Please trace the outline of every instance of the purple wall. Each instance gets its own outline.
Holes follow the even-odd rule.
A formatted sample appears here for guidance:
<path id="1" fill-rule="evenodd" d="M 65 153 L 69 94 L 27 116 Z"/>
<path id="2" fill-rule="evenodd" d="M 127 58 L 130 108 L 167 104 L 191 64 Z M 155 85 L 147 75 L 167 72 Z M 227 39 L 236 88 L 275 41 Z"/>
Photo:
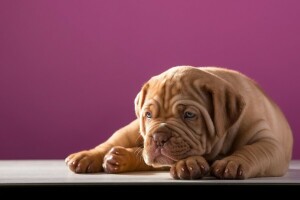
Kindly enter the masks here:
<path id="1" fill-rule="evenodd" d="M 300 96 L 299 88 L 300 78 L 300 1 L 294 0 L 284 1 L 280 0 L 224 1 L 173 0 L 167 1 L 156 0 L 146 1 L 133 0 L 123 1 L 100 1 L 24 0 L 15 1 L 0 0 L 0 159 L 39 159 L 62 158 L 72 152 L 93 147 L 107 138 L 113 131 L 131 121 L 134 117 L 133 101 L 142 84 L 152 76 L 161 72 L 172 66 L 187 64 L 196 66 L 211 65 L 223 66 L 241 71 L 259 82 L 266 91 L 280 106 L 286 115 L 293 129 L 295 141 L 293 159 L 300 159 L 300 137 L 299 108 Z"/>

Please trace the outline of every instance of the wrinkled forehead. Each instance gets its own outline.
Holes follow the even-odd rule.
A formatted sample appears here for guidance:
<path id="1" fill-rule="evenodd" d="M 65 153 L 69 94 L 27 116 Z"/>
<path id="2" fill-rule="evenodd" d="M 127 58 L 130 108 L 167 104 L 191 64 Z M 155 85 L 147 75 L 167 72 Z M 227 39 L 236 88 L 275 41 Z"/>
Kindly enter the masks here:
<path id="1" fill-rule="evenodd" d="M 158 104 L 166 110 L 170 107 L 183 100 L 186 102 L 190 102 L 193 101 L 205 106 L 209 100 L 207 96 L 204 91 L 197 87 L 195 83 L 196 79 L 188 74 L 184 73 L 175 73 L 171 74 L 165 73 L 167 74 L 162 74 L 154 77 L 150 79 L 148 83 L 149 85 L 147 93 L 145 100 L 145 106 L 152 104 Z"/>
<path id="2" fill-rule="evenodd" d="M 164 96 L 173 96 L 177 94 L 187 94 L 186 88 L 196 78 L 192 76 L 192 71 L 197 69 L 195 69 L 188 67 L 174 67 L 158 75 L 153 77 L 148 81 L 149 87 L 149 96 L 153 96 L 157 95 Z"/>
<path id="3" fill-rule="evenodd" d="M 152 77 L 148 82 L 149 86 L 146 98 L 152 98 L 154 97 L 164 99 L 169 99 L 176 95 L 182 95 L 186 94 L 186 92 L 183 88 L 185 87 L 187 77 L 177 73 L 164 73 L 157 76 Z"/>
<path id="4" fill-rule="evenodd" d="M 186 93 L 183 89 L 184 85 L 185 85 L 183 80 L 181 79 L 183 78 L 177 79 L 164 78 L 156 77 L 158 78 L 153 78 L 147 83 L 149 83 L 149 87 L 148 89 L 146 98 L 154 98 L 152 97 L 160 98 L 164 98 L 168 99 L 176 95 L 182 95 Z"/>

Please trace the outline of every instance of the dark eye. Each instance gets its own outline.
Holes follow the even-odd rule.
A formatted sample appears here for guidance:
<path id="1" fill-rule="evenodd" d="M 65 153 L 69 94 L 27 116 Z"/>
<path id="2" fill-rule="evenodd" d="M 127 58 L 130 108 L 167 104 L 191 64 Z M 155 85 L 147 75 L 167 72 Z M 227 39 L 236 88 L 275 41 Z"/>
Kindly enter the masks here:
<path id="1" fill-rule="evenodd" d="M 195 114 L 191 112 L 185 112 L 184 115 L 184 119 L 191 119 L 195 117 Z"/>
<path id="2" fill-rule="evenodd" d="M 151 117 L 152 119 L 152 114 L 149 112 L 147 112 L 146 111 L 145 116 L 150 119 Z"/>

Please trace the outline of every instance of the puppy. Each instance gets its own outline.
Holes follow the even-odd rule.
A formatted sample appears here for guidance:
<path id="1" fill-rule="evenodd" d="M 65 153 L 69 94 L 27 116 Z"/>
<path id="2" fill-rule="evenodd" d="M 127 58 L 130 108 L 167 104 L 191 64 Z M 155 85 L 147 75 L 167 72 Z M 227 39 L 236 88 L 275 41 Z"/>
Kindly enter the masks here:
<path id="1" fill-rule="evenodd" d="M 93 149 L 71 154 L 66 158 L 66 162 L 71 171 L 78 173 L 94 173 L 104 171 L 108 173 L 118 173 L 132 171 L 159 170 L 170 170 L 171 176 L 175 179 L 199 179 L 210 174 L 220 179 L 244 179 L 253 177 L 272 176 L 282 176 L 287 171 L 291 157 L 293 140 L 291 128 L 279 108 L 262 90 L 254 81 L 239 72 L 215 67 L 203 67 L 199 68 L 188 66 L 179 66 L 170 69 L 157 76 L 152 77 L 142 88 L 135 100 L 135 110 L 137 119 L 117 131 L 106 141 Z"/>

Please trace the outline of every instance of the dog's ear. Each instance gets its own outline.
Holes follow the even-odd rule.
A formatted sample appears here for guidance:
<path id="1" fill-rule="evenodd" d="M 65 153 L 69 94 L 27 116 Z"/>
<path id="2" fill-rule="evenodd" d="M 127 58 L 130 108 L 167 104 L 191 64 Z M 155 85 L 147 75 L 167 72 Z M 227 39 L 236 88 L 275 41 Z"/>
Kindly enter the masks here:
<path id="1" fill-rule="evenodd" d="M 245 103 L 243 97 L 229 85 L 227 84 L 222 85 L 224 86 L 216 87 L 212 87 L 210 90 L 209 88 L 212 99 L 212 115 L 213 113 L 212 119 L 215 127 L 216 135 L 220 137 L 226 133 L 230 127 L 232 127 L 239 119 L 245 106 Z"/>
<path id="2" fill-rule="evenodd" d="M 149 84 L 147 83 L 145 84 L 144 84 L 142 88 L 138 94 L 137 95 L 134 101 L 135 107 L 135 112 L 138 119 L 140 116 L 140 112 L 142 107 L 144 103 L 148 88 L 149 88 Z"/>
<path id="3" fill-rule="evenodd" d="M 238 121 L 242 114 L 245 107 L 245 102 L 243 98 L 239 92 L 229 83 L 225 80 L 213 74 L 200 70 L 194 84 L 197 84 L 198 94 L 201 94 L 203 96 L 204 93 L 208 102 L 207 109 L 214 127 L 210 129 L 214 131 L 211 135 L 216 135 L 221 138 L 228 130 L 230 128 Z"/>

